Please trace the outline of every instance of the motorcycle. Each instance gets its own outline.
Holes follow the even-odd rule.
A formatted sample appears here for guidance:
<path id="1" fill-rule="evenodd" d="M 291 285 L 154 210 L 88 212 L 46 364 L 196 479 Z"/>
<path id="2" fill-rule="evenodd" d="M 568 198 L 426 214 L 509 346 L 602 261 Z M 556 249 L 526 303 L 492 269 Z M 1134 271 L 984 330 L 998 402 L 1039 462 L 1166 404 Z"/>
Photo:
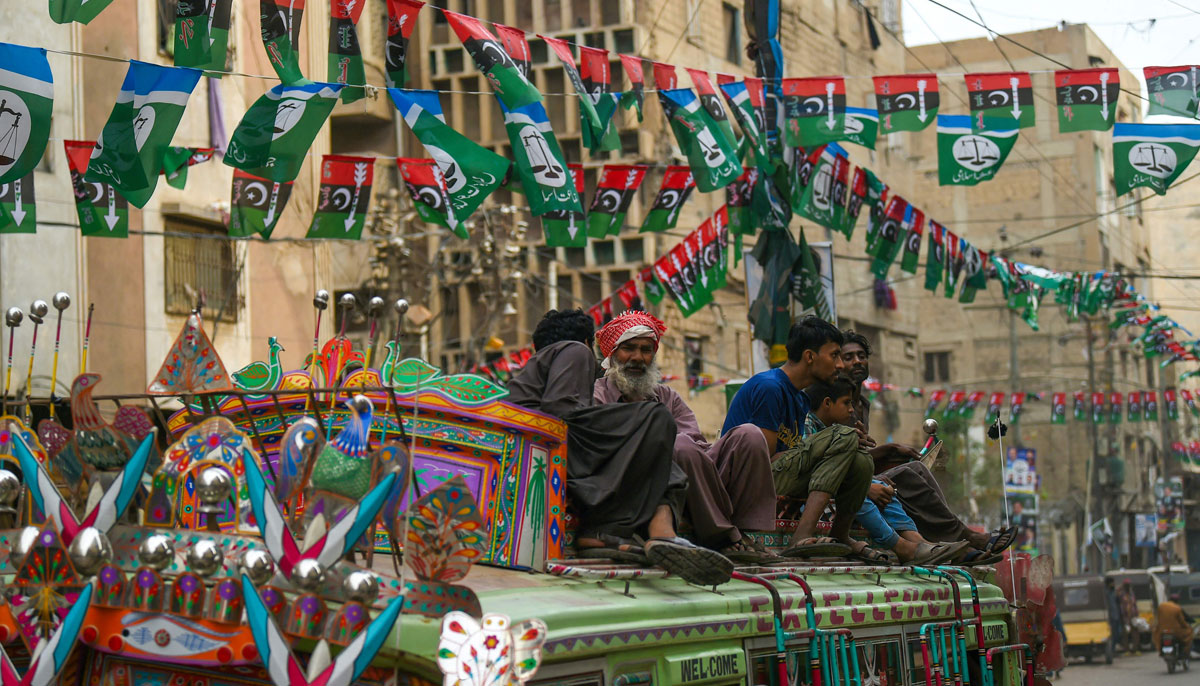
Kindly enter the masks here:
<path id="1" fill-rule="evenodd" d="M 1162 637 L 1162 642 L 1160 650 L 1160 654 L 1166 663 L 1169 674 L 1174 674 L 1177 667 L 1181 667 L 1185 671 L 1189 671 L 1190 651 L 1182 650 L 1182 646 L 1176 645 L 1176 639 L 1172 634 L 1164 633 Z"/>

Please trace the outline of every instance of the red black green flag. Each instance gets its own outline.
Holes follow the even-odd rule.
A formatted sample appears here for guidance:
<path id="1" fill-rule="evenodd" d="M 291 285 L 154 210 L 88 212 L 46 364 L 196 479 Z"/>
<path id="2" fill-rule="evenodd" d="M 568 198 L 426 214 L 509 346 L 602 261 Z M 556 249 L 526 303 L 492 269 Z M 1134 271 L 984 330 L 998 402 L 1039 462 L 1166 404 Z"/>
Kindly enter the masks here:
<path id="1" fill-rule="evenodd" d="M 928 224 L 930 229 L 926 261 L 926 277 L 924 285 L 925 289 L 935 293 L 944 273 L 946 257 L 945 252 L 945 229 L 942 225 L 931 219 Z"/>
<path id="2" fill-rule="evenodd" d="M 672 293 L 685 318 L 713 301 L 715 291 L 725 286 L 728 262 L 728 224 L 726 211 L 724 206 L 654 264 L 654 276 Z"/>
<path id="3" fill-rule="evenodd" d="M 189 167 L 210 161 L 214 153 L 214 148 L 180 147 L 176 146 L 168 149 L 164 156 L 162 172 L 170 186 L 181 190 L 185 188 Z"/>
<path id="4" fill-rule="evenodd" d="M 127 237 L 129 226 L 127 201 L 109 183 L 83 180 L 96 142 L 67 140 L 63 142 L 66 150 L 81 232 L 82 236 Z"/>
<path id="5" fill-rule="evenodd" d="M 746 169 L 742 175 L 732 183 L 726 187 L 726 207 L 729 220 L 729 232 L 739 238 L 744 235 L 753 235 L 756 229 L 752 207 L 753 190 L 758 174 L 758 169 L 751 167 Z"/>
<path id="6" fill-rule="evenodd" d="M 900 131 L 920 131 L 927 127 L 935 118 L 940 104 L 937 74 L 912 74 L 908 75 L 878 76 L 873 77 L 879 121 L 880 132 L 884 134 Z"/>
<path id="7" fill-rule="evenodd" d="M 512 59 L 521 73 L 528 79 L 530 74 L 531 62 L 531 53 L 525 32 L 520 29 L 501 24 L 492 24 L 504 48 Z"/>
<path id="8" fill-rule="evenodd" d="M 260 19 L 261 35 L 268 58 L 276 73 L 285 86 L 297 85 L 304 81 L 299 62 L 299 44 L 302 18 L 305 0 L 260 0 Z"/>
<path id="9" fill-rule="evenodd" d="M 975 131 L 1020 129 L 1035 126 L 1035 113 L 1031 78 L 1028 72 L 1004 72 L 1000 73 L 970 73 L 965 75 L 971 116 L 972 127 Z"/>
<path id="10" fill-rule="evenodd" d="M 542 100 L 541 95 L 536 88 L 526 77 L 495 36 L 488 31 L 478 19 L 446 10 L 441 10 L 452 28 L 475 63 L 478 69 L 490 82 L 496 95 L 508 110 L 514 110 Z"/>
<path id="11" fill-rule="evenodd" d="M 317 207 L 307 234 L 307 238 L 333 238 L 358 240 L 361 236 L 369 206 L 373 180 L 374 158 L 333 155 L 324 155 L 322 159 Z"/>
<path id="12" fill-rule="evenodd" d="M 878 236 L 875 242 L 871 270 L 877 279 L 885 279 L 888 271 L 902 247 L 902 236 L 906 236 L 911 227 L 910 223 L 915 217 L 914 208 L 900 196 L 893 194 L 887 203 Z"/>
<path id="13" fill-rule="evenodd" d="M 1142 405 L 1141 401 L 1142 395 L 1140 391 L 1132 391 L 1128 393 L 1127 404 L 1127 418 L 1129 422 L 1138 422 L 1142 421 Z"/>
<path id="14" fill-rule="evenodd" d="M 1148 116 L 1163 114 L 1193 118 L 1198 114 L 1198 98 L 1197 93 L 1200 86 L 1200 65 L 1181 65 L 1179 66 L 1151 66 L 1143 68 L 1150 102 Z"/>
<path id="15" fill-rule="evenodd" d="M 418 0 L 387 0 L 388 22 L 388 31 L 385 46 L 386 74 L 387 86 L 395 88 L 405 87 L 409 80 L 406 61 L 411 35 L 416 24 L 417 16 L 425 3 Z"/>
<path id="16" fill-rule="evenodd" d="M 224 71 L 226 65 L 228 38 L 232 0 L 181 0 L 176 5 L 173 58 L 175 66 Z"/>
<path id="17" fill-rule="evenodd" d="M 972 418 L 977 408 L 984 398 L 986 392 L 980 391 L 972 391 L 968 396 L 966 401 L 960 413 L 962 417 L 968 418 Z"/>
<path id="18" fill-rule="evenodd" d="M 587 242 L 586 223 L 586 216 L 583 211 L 560 210 L 554 210 L 541 215 L 543 231 L 547 246 L 554 247 L 585 247 Z M 582 164 L 567 164 L 577 195 L 582 196 L 585 191 L 585 183 Z"/>
<path id="19" fill-rule="evenodd" d="M 1116 105 L 1120 90 L 1119 74 L 1117 68 L 1097 68 L 1080 70 L 1060 70 L 1055 72 L 1056 99 L 1060 132 L 1071 132 L 1089 130 L 1105 131 L 1110 129 L 1115 121 Z"/>
<path id="20" fill-rule="evenodd" d="M 665 90 L 672 90 L 677 88 L 677 77 L 674 65 L 652 61 L 654 80 L 655 78 L 655 89 L 660 91 Z"/>
<path id="21" fill-rule="evenodd" d="M 581 125 L 585 131 L 589 131 L 588 138 L 590 143 L 597 144 L 602 137 L 604 129 L 587 86 L 583 81 L 571 50 L 570 46 L 565 40 L 549 37 L 539 34 L 540 38 L 548 45 L 560 61 L 579 98 Z"/>
<path id="22" fill-rule="evenodd" d="M 642 269 L 639 273 L 637 278 L 643 285 L 643 291 L 648 301 L 652 304 L 656 305 L 661 302 L 666 292 L 664 286 L 660 283 L 655 275 L 652 265 Z"/>
<path id="23" fill-rule="evenodd" d="M 601 170 L 596 191 L 588 211 L 587 224 L 589 237 L 601 238 L 607 235 L 617 235 L 620 231 L 630 204 L 642 182 L 648 169 L 647 165 L 605 165 Z"/>
<path id="24" fill-rule="evenodd" d="M 943 417 L 948 417 L 959 413 L 967 397 L 967 392 L 962 390 L 957 390 L 950 393 L 945 407 L 942 412 Z"/>
<path id="25" fill-rule="evenodd" d="M 619 96 L 610 94 L 611 84 L 610 64 L 607 50 L 579 45 L 580 63 L 580 78 L 587 95 L 595 109 L 600 125 L 594 130 L 587 127 L 581 129 L 583 146 L 593 153 L 608 150 L 616 150 L 620 148 L 619 133 L 614 121 L 619 105 Z"/>
<path id="26" fill-rule="evenodd" d="M 736 141 L 732 127 L 722 102 L 722 97 L 718 92 L 706 71 L 689 68 L 685 68 L 693 83 L 695 91 L 700 100 L 702 106 L 716 123 L 718 127 L 730 142 Z"/>
<path id="27" fill-rule="evenodd" d="M 1200 406 L 1198 406 L 1192 392 L 1188 389 L 1181 389 L 1180 394 L 1192 415 L 1195 416 L 1200 416 Z"/>
<path id="28" fill-rule="evenodd" d="M 1113 392 L 1109 394 L 1110 416 L 1110 424 L 1118 424 L 1122 421 L 1123 406 L 1123 394 L 1119 392 Z"/>
<path id="29" fill-rule="evenodd" d="M 31 171 L 25 177 L 8 182 L 0 183 L 0 234 L 13 233 L 36 233 L 36 213 L 34 183 L 35 172 Z"/>
<path id="30" fill-rule="evenodd" d="M 985 418 L 985 424 L 990 425 L 994 423 L 999 417 L 1002 408 L 1004 397 L 1004 393 L 1000 392 L 992 392 L 989 397 L 987 412 Z"/>
<path id="31" fill-rule="evenodd" d="M 930 418 L 941 403 L 947 396 L 947 391 L 938 389 L 931 392 L 929 398 L 925 412 L 925 418 Z"/>
<path id="32" fill-rule="evenodd" d="M 259 234 L 265 239 L 269 239 L 288 202 L 293 186 L 292 182 L 276 182 L 249 174 L 239 169 L 235 169 L 232 182 L 230 218 L 227 234 L 234 237 L 241 237 Z"/>
<path id="33" fill-rule="evenodd" d="M 787 78 L 782 80 L 783 105 L 786 119 L 785 142 L 792 146 L 811 146 L 845 139 L 846 94 L 844 78 L 840 76 L 825 77 Z"/>
<path id="34" fill-rule="evenodd" d="M 650 209 L 647 213 L 639 233 L 665 231 L 675 227 L 682 206 L 695 188 L 695 183 L 688 165 L 669 165 L 666 170 L 659 190 Z M 731 216 L 731 231 L 734 221 Z"/>
<path id="35" fill-rule="evenodd" d="M 1157 391 L 1146 391 L 1143 396 L 1144 398 L 1144 417 L 1145 421 L 1156 422 L 1158 417 Z"/>
<path id="36" fill-rule="evenodd" d="M 467 238 L 465 228 L 460 231 L 450 208 L 449 193 L 436 161 L 427 159 L 397 158 L 397 163 L 413 204 L 419 215 L 425 222 L 451 228 L 462 238 Z"/>
<path id="37" fill-rule="evenodd" d="M 631 55 L 621 54 L 620 57 L 623 69 L 630 84 L 629 90 L 625 91 L 621 99 L 621 105 L 626 109 L 632 106 L 636 108 L 639 123 L 643 121 L 644 87 L 644 76 L 642 66 L 642 58 Z"/>
<path id="38" fill-rule="evenodd" d="M 340 94 L 342 102 L 347 103 L 361 99 L 366 94 L 361 85 L 366 83 L 365 70 L 357 32 L 357 25 L 365 4 L 365 0 L 330 0 L 329 38 L 328 55 L 328 81 L 345 85 Z"/>
<path id="39" fill-rule="evenodd" d="M 919 252 L 924 230 L 924 216 L 922 211 L 914 209 L 912 221 L 908 222 L 908 231 L 906 235 L 901 265 L 901 270 L 911 274 L 916 274 L 919 257 Z"/>
<path id="40" fill-rule="evenodd" d="M 850 240 L 862 210 L 866 206 L 871 224 L 868 230 L 868 251 L 873 236 L 877 233 L 877 226 L 876 215 L 882 211 L 877 209 L 886 193 L 886 186 L 869 170 L 859 166 L 855 171 L 849 186 L 850 197 L 847 202 L 846 220 L 843 226 L 843 232 Z"/>
<path id="41" fill-rule="evenodd" d="M 1082 421 L 1086 418 L 1085 397 L 1085 393 L 1081 391 L 1073 392 L 1073 415 L 1075 420 Z"/>
<path id="42" fill-rule="evenodd" d="M 1010 423 L 1014 424 L 1019 422 L 1020 417 L 1027 394 L 1024 392 L 1012 392 L 1010 399 Z"/>
<path id="43" fill-rule="evenodd" d="M 1172 388 L 1164 389 L 1164 400 L 1166 407 L 1167 417 L 1171 420 L 1176 422 L 1179 418 L 1179 411 L 1177 391 Z"/>
<path id="44" fill-rule="evenodd" d="M 1091 408 L 1092 422 L 1095 424 L 1101 424 L 1105 422 L 1106 414 L 1104 407 L 1105 399 L 1105 394 L 1102 392 L 1093 392 L 1091 395 Z"/>

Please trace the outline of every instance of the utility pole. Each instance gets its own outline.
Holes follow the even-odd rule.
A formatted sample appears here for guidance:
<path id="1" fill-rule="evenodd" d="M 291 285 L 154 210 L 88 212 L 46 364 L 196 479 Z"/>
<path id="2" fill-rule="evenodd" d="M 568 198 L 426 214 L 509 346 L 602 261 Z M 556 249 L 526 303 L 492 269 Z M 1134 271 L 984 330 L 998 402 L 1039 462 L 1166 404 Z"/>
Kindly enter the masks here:
<path id="1" fill-rule="evenodd" d="M 1090 533 L 1093 521 L 1093 485 L 1096 479 L 1097 466 L 1099 459 L 1099 445 L 1098 428 L 1094 418 L 1089 417 L 1089 431 L 1091 446 L 1091 455 L 1087 463 L 1086 474 L 1085 501 L 1085 540 Z M 1096 391 L 1096 381 L 1094 335 L 1090 316 L 1083 314 L 1083 320 L 1086 328 L 1089 399 L 1093 398 Z M 1085 550 L 1085 559 L 1092 554 L 1091 546 L 1087 546 Z"/>
<path id="2" fill-rule="evenodd" d="M 1010 399 L 1012 393 L 1018 392 L 1020 384 L 1019 351 L 1015 312 L 1009 308 L 1010 376 Z M 1018 448 L 1023 447 L 1020 436 L 1020 421 L 1018 417 L 1018 421 L 1011 422 L 1009 433 L 1009 438 L 1011 445 Z"/>

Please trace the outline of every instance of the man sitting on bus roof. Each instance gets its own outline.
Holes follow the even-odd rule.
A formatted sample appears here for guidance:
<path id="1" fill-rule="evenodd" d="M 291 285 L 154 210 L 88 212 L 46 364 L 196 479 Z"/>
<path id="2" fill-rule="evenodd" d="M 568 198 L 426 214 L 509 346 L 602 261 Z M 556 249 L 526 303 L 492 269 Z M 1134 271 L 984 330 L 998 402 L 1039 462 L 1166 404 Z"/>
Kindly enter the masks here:
<path id="1" fill-rule="evenodd" d="M 597 364 L 592 348 L 594 329 L 592 318 L 580 309 L 548 312 L 533 331 L 534 356 L 508 384 L 508 401 L 556 416 L 567 424 L 567 487 L 570 504 L 579 515 L 581 526 L 575 541 L 580 557 L 595 557 L 638 563 L 649 561 L 694 584 L 713 585 L 729 581 L 733 564 L 717 552 L 696 546 L 677 536 L 675 528 L 682 511 L 687 485 L 686 475 L 670 458 L 677 426 L 669 410 L 658 401 L 594 405 L 592 397 Z"/>
<path id="2" fill-rule="evenodd" d="M 872 455 L 877 463 L 898 460 L 909 460 L 879 473 L 879 479 L 894 489 L 894 494 L 903 501 L 907 512 L 914 521 L 920 534 L 931 541 L 944 542 L 967 541 L 978 553 L 970 552 L 955 563 L 978 563 L 1002 552 L 1015 541 L 1016 529 L 1012 527 L 1002 528 L 990 533 L 974 531 L 955 514 L 948 504 L 939 484 L 927 466 L 921 462 L 919 452 L 912 447 L 899 444 L 888 443 L 873 449 Z M 842 357 L 849 377 L 858 388 L 854 402 L 857 429 L 869 435 L 869 403 L 862 392 L 862 385 L 870 377 L 869 360 L 873 350 L 866 337 L 852 330 L 845 330 Z M 869 444 L 874 447 L 876 442 L 868 436 Z"/>
<path id="3" fill-rule="evenodd" d="M 701 432 L 695 415 L 677 391 L 662 382 L 662 374 L 655 361 L 660 339 L 667 329 L 663 322 L 645 312 L 629 311 L 608 322 L 596 335 L 605 375 L 595 381 L 593 399 L 597 404 L 655 401 L 669 409 L 676 423 L 673 451 L 674 462 L 686 472 L 688 480 L 685 513 L 692 526 L 695 540 L 716 549 L 734 561 L 759 562 L 776 557 L 759 543 L 742 534 L 747 531 L 773 531 L 775 526 L 775 502 L 769 450 L 762 432 L 752 423 L 734 427 L 713 444 L 708 443 Z"/>
<path id="4" fill-rule="evenodd" d="M 723 434 L 747 422 L 759 427 L 773 451 L 772 468 L 775 491 L 778 495 L 804 499 L 805 508 L 789 547 L 782 556 L 842 555 L 849 552 L 849 529 L 866 496 L 873 471 L 872 459 L 860 448 L 860 436 L 855 429 L 841 425 L 829 426 L 813 436 L 804 436 L 805 420 L 810 410 L 810 402 L 803 389 L 819 381 L 831 381 L 842 371 L 844 364 L 841 357 L 842 334 L 836 327 L 819 318 L 810 316 L 791 326 L 787 344 L 788 360 L 780 367 L 755 374 L 740 388 L 731 403 L 723 429 Z M 816 537 L 817 524 L 826 507 L 836 495 L 837 508 L 830 537 Z"/>

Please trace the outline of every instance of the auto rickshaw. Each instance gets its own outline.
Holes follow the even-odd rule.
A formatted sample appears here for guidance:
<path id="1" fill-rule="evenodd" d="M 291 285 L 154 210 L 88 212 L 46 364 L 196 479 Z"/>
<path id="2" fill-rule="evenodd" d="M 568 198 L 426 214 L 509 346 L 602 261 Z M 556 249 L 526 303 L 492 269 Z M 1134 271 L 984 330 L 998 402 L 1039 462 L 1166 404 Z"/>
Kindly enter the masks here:
<path id="1" fill-rule="evenodd" d="M 1106 664 L 1112 664 L 1114 647 L 1103 576 L 1064 576 L 1053 581 L 1053 590 L 1066 634 L 1066 644 L 1065 651 L 1067 658 L 1083 657 L 1087 663 L 1102 656 Z"/>

